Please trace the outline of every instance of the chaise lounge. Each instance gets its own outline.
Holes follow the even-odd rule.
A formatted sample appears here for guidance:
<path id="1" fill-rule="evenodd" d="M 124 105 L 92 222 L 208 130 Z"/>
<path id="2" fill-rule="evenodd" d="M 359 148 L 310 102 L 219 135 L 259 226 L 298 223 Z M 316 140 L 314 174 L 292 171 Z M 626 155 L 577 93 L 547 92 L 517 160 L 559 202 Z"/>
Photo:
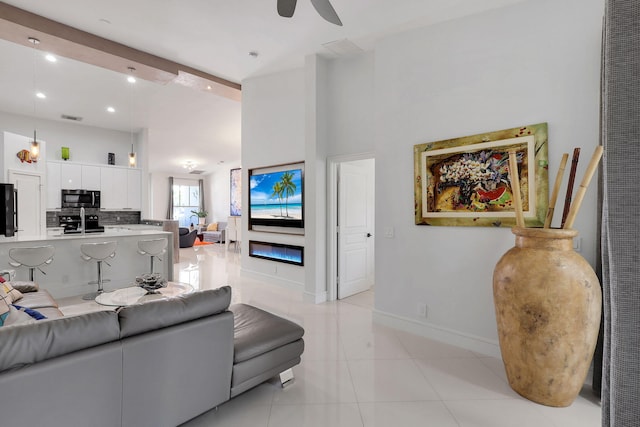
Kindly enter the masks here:
<path id="1" fill-rule="evenodd" d="M 299 325 L 249 305 L 241 304 L 229 307 L 232 289 L 226 286 L 215 290 L 208 290 L 166 300 L 160 300 L 121 308 L 115 311 L 102 311 L 14 326 L 0 327 L 0 401 L 3 405 L 2 425 L 92 426 L 103 427 L 176 426 L 209 410 L 239 394 L 298 364 L 304 348 L 303 330 Z"/>

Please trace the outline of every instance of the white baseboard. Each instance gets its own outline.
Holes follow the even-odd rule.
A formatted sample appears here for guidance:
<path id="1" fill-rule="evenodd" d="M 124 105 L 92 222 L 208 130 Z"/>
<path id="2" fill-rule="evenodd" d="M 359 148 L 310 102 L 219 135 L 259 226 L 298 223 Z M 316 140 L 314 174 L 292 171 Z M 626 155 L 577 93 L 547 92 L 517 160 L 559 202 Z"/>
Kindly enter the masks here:
<path id="1" fill-rule="evenodd" d="M 500 348 L 498 342 L 463 333 L 424 322 L 422 322 L 374 309 L 373 312 L 373 321 L 380 324 L 404 331 L 459 347 L 485 355 L 501 358 Z"/>
<path id="2" fill-rule="evenodd" d="M 243 268 L 241 268 L 240 272 L 242 276 L 249 277 L 254 279 L 263 281 L 271 284 L 298 291 L 304 292 L 304 287 L 303 283 L 290 280 L 256 271 Z"/>
<path id="3" fill-rule="evenodd" d="M 309 302 L 314 304 L 318 304 L 323 303 L 327 301 L 327 292 L 325 291 L 318 293 L 313 293 L 306 291 L 304 291 L 303 296 L 303 298 L 305 302 Z"/>

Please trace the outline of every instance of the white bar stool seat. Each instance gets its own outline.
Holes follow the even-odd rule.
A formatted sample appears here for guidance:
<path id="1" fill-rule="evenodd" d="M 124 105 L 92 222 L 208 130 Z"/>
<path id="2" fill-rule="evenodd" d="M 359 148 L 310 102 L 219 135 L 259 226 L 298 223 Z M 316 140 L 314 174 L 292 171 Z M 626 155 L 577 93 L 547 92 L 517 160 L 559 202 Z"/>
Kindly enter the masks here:
<path id="1" fill-rule="evenodd" d="M 98 284 L 98 291 L 82 296 L 83 300 L 92 300 L 105 291 L 103 289 L 103 284 L 111 280 L 103 279 L 102 272 L 102 264 L 103 262 L 110 266 L 106 259 L 115 257 L 117 243 L 115 240 L 110 242 L 88 243 L 84 243 L 79 246 L 82 253 L 81 257 L 86 261 L 97 260 L 98 276 L 98 280 L 96 281 L 89 282 L 89 284 Z"/>
<path id="2" fill-rule="evenodd" d="M 158 256 L 166 252 L 167 244 L 167 239 L 163 238 L 158 238 L 160 239 L 142 240 L 138 241 L 138 253 L 142 255 L 150 255 L 150 272 L 152 275 L 154 268 L 154 257 L 156 257 L 161 261 L 163 260 Z"/>
<path id="3" fill-rule="evenodd" d="M 8 263 L 15 268 L 23 266 L 29 268 L 29 280 L 33 282 L 35 281 L 35 269 L 38 268 L 43 274 L 47 274 L 39 267 L 45 264 L 49 264 L 52 262 L 55 251 L 54 247 L 50 245 L 35 247 L 13 248 L 9 249 L 9 257 L 13 260 Z"/>

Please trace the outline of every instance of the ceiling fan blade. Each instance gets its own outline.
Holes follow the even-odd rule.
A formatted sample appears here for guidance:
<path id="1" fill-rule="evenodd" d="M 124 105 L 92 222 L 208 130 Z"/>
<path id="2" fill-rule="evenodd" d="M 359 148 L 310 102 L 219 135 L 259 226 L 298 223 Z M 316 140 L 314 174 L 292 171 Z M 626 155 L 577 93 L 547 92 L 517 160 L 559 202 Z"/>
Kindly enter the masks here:
<path id="1" fill-rule="evenodd" d="M 297 0 L 277 0 L 277 6 L 278 14 L 283 17 L 291 18 L 293 16 L 296 6 Z"/>
<path id="2" fill-rule="evenodd" d="M 330 0 L 311 0 L 312 4 L 321 17 L 322 17 L 329 22 L 339 26 L 343 25 L 335 10 L 329 1 Z"/>

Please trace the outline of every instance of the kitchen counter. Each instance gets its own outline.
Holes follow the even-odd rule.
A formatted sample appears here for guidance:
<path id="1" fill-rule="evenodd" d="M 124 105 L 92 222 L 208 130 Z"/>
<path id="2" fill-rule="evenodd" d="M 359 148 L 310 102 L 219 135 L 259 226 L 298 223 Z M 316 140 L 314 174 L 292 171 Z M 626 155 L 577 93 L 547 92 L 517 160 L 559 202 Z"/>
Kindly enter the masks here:
<path id="1" fill-rule="evenodd" d="M 46 276 L 36 269 L 36 281 L 56 298 L 80 295 L 97 290 L 97 285 L 89 285 L 88 282 L 97 280 L 97 261 L 85 261 L 81 258 L 80 245 L 84 243 L 111 241 L 117 241 L 116 257 L 106 261 L 112 266 L 103 265 L 103 277 L 112 280 L 104 285 L 105 290 L 112 290 L 128 286 L 134 281 L 136 276 L 149 272 L 150 265 L 149 256 L 138 254 L 138 241 L 165 237 L 168 241 L 167 252 L 154 261 L 154 271 L 160 273 L 169 281 L 173 280 L 173 233 L 155 229 L 136 230 L 120 228 L 116 230 L 108 229 L 101 233 L 73 234 L 61 234 L 61 230 L 49 229 L 47 235 L 35 236 L 18 236 L 8 237 L 0 236 L 0 269 L 16 269 L 16 280 L 27 280 L 29 270 L 25 267 L 15 268 L 9 264 L 9 250 L 14 247 L 28 247 L 48 245 L 54 246 L 56 250 L 52 263 L 41 267 Z"/>

